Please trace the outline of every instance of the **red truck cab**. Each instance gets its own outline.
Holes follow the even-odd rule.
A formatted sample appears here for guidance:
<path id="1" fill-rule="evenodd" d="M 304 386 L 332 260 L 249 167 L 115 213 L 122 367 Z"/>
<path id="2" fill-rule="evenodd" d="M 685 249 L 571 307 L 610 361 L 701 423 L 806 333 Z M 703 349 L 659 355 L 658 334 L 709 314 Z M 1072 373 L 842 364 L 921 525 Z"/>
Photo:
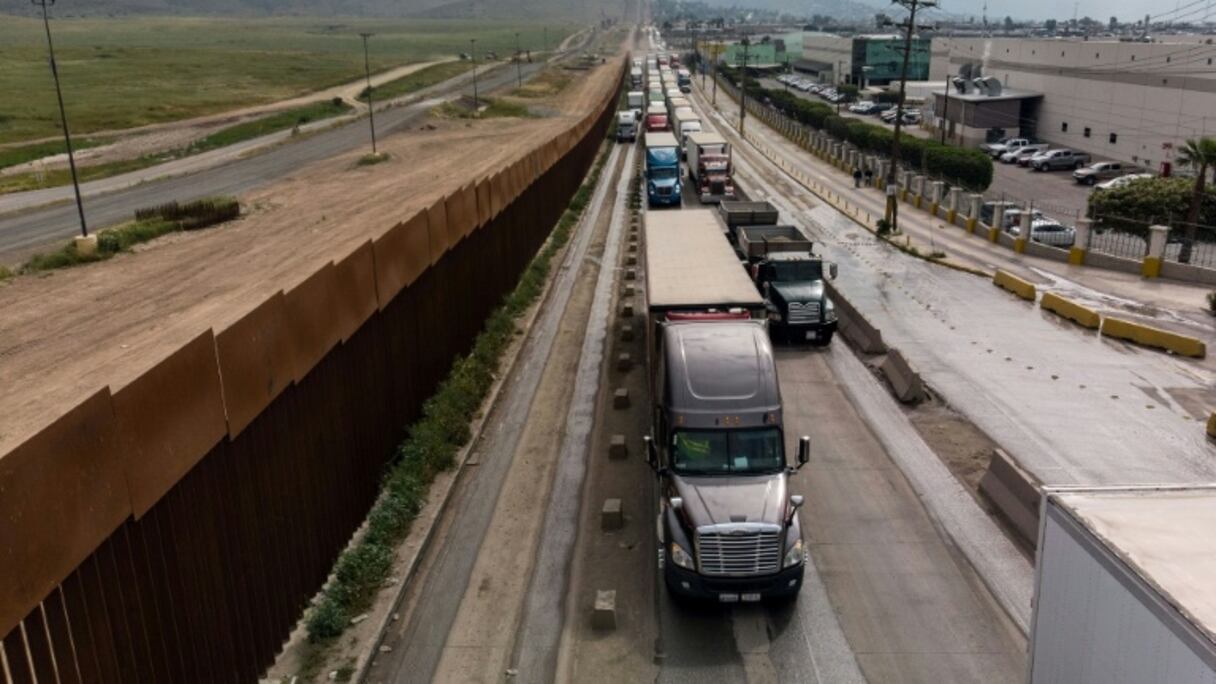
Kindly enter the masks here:
<path id="1" fill-rule="evenodd" d="M 665 131 L 669 130 L 668 118 L 666 114 L 654 113 L 649 113 L 646 118 L 646 131 L 650 132 Z"/>

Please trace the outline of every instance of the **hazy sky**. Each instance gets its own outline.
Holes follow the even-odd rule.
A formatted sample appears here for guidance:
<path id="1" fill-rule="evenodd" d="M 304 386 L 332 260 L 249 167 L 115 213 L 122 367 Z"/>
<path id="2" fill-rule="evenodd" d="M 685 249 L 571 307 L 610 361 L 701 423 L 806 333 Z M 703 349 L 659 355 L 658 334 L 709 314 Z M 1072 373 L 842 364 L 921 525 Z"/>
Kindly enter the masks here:
<path id="1" fill-rule="evenodd" d="M 1141 18 L 1146 14 L 1172 16 L 1176 8 L 1181 8 L 1176 15 L 1190 20 L 1199 20 L 1210 13 L 1209 20 L 1216 21 L 1216 0 L 1158 0 L 1080 0 L 1077 6 L 1077 16 L 1088 16 L 1105 20 L 1114 15 L 1125 21 Z M 1074 0 L 988 0 L 988 15 L 1002 17 L 1009 15 L 1017 17 L 1071 18 L 1074 8 Z M 981 14 L 985 0 L 940 0 L 940 6 L 945 10 L 955 14 Z M 884 4 L 871 0 L 870 4 Z"/>

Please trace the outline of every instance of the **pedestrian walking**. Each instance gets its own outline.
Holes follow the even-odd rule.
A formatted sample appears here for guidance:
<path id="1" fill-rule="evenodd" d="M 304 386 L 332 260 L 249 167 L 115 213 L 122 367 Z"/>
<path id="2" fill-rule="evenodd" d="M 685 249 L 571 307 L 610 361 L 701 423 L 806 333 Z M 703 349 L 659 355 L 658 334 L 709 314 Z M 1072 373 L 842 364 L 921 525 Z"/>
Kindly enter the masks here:
<path id="1" fill-rule="evenodd" d="M 864 171 L 864 175 L 865 185 L 870 188 L 873 184 L 873 171 L 868 168 Z"/>
<path id="2" fill-rule="evenodd" d="M 860 188 L 861 184 L 862 176 L 862 171 L 859 169 L 855 169 L 853 172 L 853 177 L 855 185 L 855 188 Z"/>

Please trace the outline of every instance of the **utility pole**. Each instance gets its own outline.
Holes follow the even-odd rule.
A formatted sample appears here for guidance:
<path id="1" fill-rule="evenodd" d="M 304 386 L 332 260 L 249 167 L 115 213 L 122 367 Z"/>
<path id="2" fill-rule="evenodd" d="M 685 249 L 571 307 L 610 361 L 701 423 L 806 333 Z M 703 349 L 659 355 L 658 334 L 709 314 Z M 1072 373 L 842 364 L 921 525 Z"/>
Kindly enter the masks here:
<path id="1" fill-rule="evenodd" d="M 521 70 L 522 52 L 520 42 L 520 33 L 516 31 L 515 36 L 517 45 L 515 54 L 517 69 L 517 87 L 522 88 L 522 74 Z"/>
<path id="2" fill-rule="evenodd" d="M 367 86 L 366 90 L 367 94 L 372 147 L 372 154 L 376 156 L 377 152 L 376 136 L 374 120 L 374 106 L 373 91 L 370 79 L 370 71 L 368 51 L 368 39 L 375 34 L 365 32 L 358 34 L 362 37 L 365 56 L 365 73 Z"/>
<path id="3" fill-rule="evenodd" d="M 947 117 L 949 106 L 949 99 L 951 79 L 951 75 L 949 72 L 949 48 L 947 48 L 945 61 L 947 66 L 947 73 L 945 76 L 945 81 L 943 95 L 943 107 L 941 117 L 941 143 L 946 143 L 948 121 Z"/>
<path id="4" fill-rule="evenodd" d="M 470 57 L 471 57 L 473 66 L 472 71 L 474 105 L 474 112 L 476 113 L 479 108 L 477 84 L 477 60 L 475 44 L 476 44 L 476 39 L 470 39 L 471 49 Z"/>
<path id="5" fill-rule="evenodd" d="M 897 232 L 898 208 L 895 180 L 899 157 L 901 129 L 906 91 L 906 87 L 913 35 L 916 30 L 915 20 L 918 9 L 937 7 L 937 0 L 894 0 L 894 2 L 908 10 L 909 16 L 905 25 L 905 35 L 903 59 L 900 77 L 900 88 L 897 101 L 894 131 L 891 150 L 891 157 L 886 180 L 886 221 L 890 232 Z"/>
<path id="6" fill-rule="evenodd" d="M 43 15 L 49 55 L 49 62 L 54 80 L 68 158 L 80 224 L 81 233 L 83 237 L 88 237 L 88 230 L 84 212 L 82 199 L 68 122 L 62 94 L 49 24 L 48 6 L 54 5 L 55 0 L 32 0 L 32 4 L 41 6 Z"/>
<path id="7" fill-rule="evenodd" d="M 746 97 L 747 63 L 749 52 L 750 40 L 745 35 L 741 42 L 744 47 L 742 69 L 740 83 L 740 102 L 739 133 L 743 137 L 746 111 L 745 108 Z"/>

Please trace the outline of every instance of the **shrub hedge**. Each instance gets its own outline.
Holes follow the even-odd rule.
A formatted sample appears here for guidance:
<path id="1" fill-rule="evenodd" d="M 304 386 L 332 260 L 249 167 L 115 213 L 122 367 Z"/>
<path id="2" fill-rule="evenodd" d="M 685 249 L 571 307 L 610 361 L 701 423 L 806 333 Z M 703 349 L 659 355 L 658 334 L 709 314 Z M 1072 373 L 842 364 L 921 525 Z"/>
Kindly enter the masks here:
<path id="1" fill-rule="evenodd" d="M 749 98 L 771 105 L 789 118 L 817 130 L 823 130 L 837 139 L 851 143 L 867 153 L 889 154 L 893 136 L 891 129 L 855 118 L 838 116 L 834 108 L 825 103 L 809 101 L 782 90 L 764 88 L 754 79 L 748 76 L 744 87 Z M 993 178 L 992 160 L 980 150 L 953 146 L 901 133 L 900 146 L 900 161 L 910 168 L 973 191 L 981 191 L 988 188 Z M 739 70 L 728 67 L 721 67 L 724 77 L 738 88 L 740 82 Z"/>
<path id="2" fill-rule="evenodd" d="M 1094 219 L 1098 228 L 1147 236 L 1149 225 L 1175 223 L 1185 220 L 1188 214 L 1193 190 L 1193 180 L 1188 178 L 1171 177 L 1142 179 L 1130 183 L 1122 187 L 1095 191 L 1089 195 L 1088 204 L 1089 216 Z M 1216 225 L 1216 188 L 1208 187 L 1200 207 L 1199 223 L 1203 225 Z"/>

